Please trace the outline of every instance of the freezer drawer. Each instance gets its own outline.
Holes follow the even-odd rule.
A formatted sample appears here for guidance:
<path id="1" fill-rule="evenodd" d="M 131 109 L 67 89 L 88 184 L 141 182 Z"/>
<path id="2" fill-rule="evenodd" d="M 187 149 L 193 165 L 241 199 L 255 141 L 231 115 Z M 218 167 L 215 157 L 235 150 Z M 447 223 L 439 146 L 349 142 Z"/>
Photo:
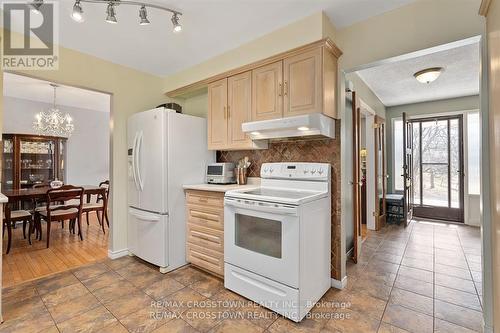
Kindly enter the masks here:
<path id="1" fill-rule="evenodd" d="M 168 267 L 167 242 L 167 232 L 168 216 L 157 214 L 136 209 L 130 207 L 128 213 L 128 237 L 129 251 L 138 257 L 148 262 L 161 267 Z"/>
<path id="2" fill-rule="evenodd" d="M 229 289 L 245 297 L 290 319 L 298 322 L 307 314 L 304 306 L 300 303 L 299 290 L 282 284 L 259 275 L 227 263 L 224 264 L 224 284 L 225 288 Z"/>

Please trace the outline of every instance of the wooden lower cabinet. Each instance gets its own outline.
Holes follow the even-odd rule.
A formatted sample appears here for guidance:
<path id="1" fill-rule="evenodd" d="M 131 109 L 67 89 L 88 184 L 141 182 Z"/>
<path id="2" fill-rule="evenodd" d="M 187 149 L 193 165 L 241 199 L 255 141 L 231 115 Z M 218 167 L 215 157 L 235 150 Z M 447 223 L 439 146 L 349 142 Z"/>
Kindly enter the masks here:
<path id="1" fill-rule="evenodd" d="M 217 192 L 193 190 L 186 190 L 187 215 L 187 228 L 186 245 L 187 261 L 192 264 L 206 271 L 222 277 L 224 274 L 224 208 L 223 206 L 224 192 Z"/>

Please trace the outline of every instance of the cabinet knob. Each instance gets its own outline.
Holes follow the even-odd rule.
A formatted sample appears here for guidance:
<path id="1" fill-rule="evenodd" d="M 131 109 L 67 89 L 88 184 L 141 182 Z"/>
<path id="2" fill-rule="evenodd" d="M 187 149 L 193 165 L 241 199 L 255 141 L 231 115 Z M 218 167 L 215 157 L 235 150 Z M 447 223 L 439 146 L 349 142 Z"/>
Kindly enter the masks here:
<path id="1" fill-rule="evenodd" d="M 288 84 L 286 80 L 284 83 L 284 96 L 287 96 L 288 94 Z"/>
<path id="2" fill-rule="evenodd" d="M 280 96 L 281 98 L 282 94 L 282 83 L 281 82 L 279 83 L 278 96 Z"/>

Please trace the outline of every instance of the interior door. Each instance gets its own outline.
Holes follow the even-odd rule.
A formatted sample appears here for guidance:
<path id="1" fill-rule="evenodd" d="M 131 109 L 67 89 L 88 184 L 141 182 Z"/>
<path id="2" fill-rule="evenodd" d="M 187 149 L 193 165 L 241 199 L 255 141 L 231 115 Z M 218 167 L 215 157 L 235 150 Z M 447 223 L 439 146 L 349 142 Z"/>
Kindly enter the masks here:
<path id="1" fill-rule="evenodd" d="M 375 141 L 375 192 L 376 226 L 376 230 L 380 229 L 385 225 L 386 219 L 386 190 L 387 178 L 386 163 L 385 140 L 385 122 L 383 118 L 376 116 L 375 119 L 375 127 L 374 131 Z"/>
<path id="2" fill-rule="evenodd" d="M 251 139 L 242 130 L 242 123 L 250 121 L 251 117 L 251 83 L 252 77 L 250 71 L 237 75 L 233 76 L 228 79 L 228 128 L 229 138 L 228 140 L 231 148 L 248 148 L 252 143 Z"/>
<path id="3" fill-rule="evenodd" d="M 321 49 L 317 49 L 284 59 L 284 81 L 283 85 L 284 105 L 284 117 L 310 113 L 321 112 L 322 108 L 322 64 Z"/>
<path id="4" fill-rule="evenodd" d="M 209 83 L 208 90 L 208 148 L 212 150 L 225 148 L 227 144 L 228 140 L 227 102 L 228 90 L 228 79 L 223 79 L 210 84 Z"/>
<path id="5" fill-rule="evenodd" d="M 361 159 L 360 155 L 361 143 L 361 111 L 358 106 L 359 104 L 356 99 L 356 92 L 352 91 L 352 131 L 353 153 L 353 178 L 352 182 L 353 190 L 353 214 L 354 236 L 353 240 L 354 244 L 353 255 L 353 260 L 356 264 L 361 253 L 361 248 L 362 244 L 361 237 L 361 182 Z"/>
<path id="6" fill-rule="evenodd" d="M 413 130 L 412 123 L 408 121 L 407 115 L 404 111 L 402 115 L 403 125 L 403 183 L 404 191 L 403 189 L 404 201 L 403 213 L 404 223 L 405 227 L 409 225 L 413 217 L 413 146 Z"/>
<path id="7" fill-rule="evenodd" d="M 283 115 L 283 62 L 280 61 L 252 70 L 252 121 L 264 120 L 281 118 Z"/>

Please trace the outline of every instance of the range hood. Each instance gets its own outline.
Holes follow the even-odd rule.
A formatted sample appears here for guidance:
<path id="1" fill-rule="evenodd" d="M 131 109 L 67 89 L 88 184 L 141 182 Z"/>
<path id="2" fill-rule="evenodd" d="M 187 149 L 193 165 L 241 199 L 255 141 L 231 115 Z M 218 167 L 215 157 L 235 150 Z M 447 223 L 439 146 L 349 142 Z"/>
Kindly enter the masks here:
<path id="1" fill-rule="evenodd" d="M 298 137 L 321 136 L 329 138 L 335 138 L 335 120 L 319 113 L 310 114 L 276 119 L 242 123 L 242 130 L 250 136 L 252 140 L 274 139 Z"/>

